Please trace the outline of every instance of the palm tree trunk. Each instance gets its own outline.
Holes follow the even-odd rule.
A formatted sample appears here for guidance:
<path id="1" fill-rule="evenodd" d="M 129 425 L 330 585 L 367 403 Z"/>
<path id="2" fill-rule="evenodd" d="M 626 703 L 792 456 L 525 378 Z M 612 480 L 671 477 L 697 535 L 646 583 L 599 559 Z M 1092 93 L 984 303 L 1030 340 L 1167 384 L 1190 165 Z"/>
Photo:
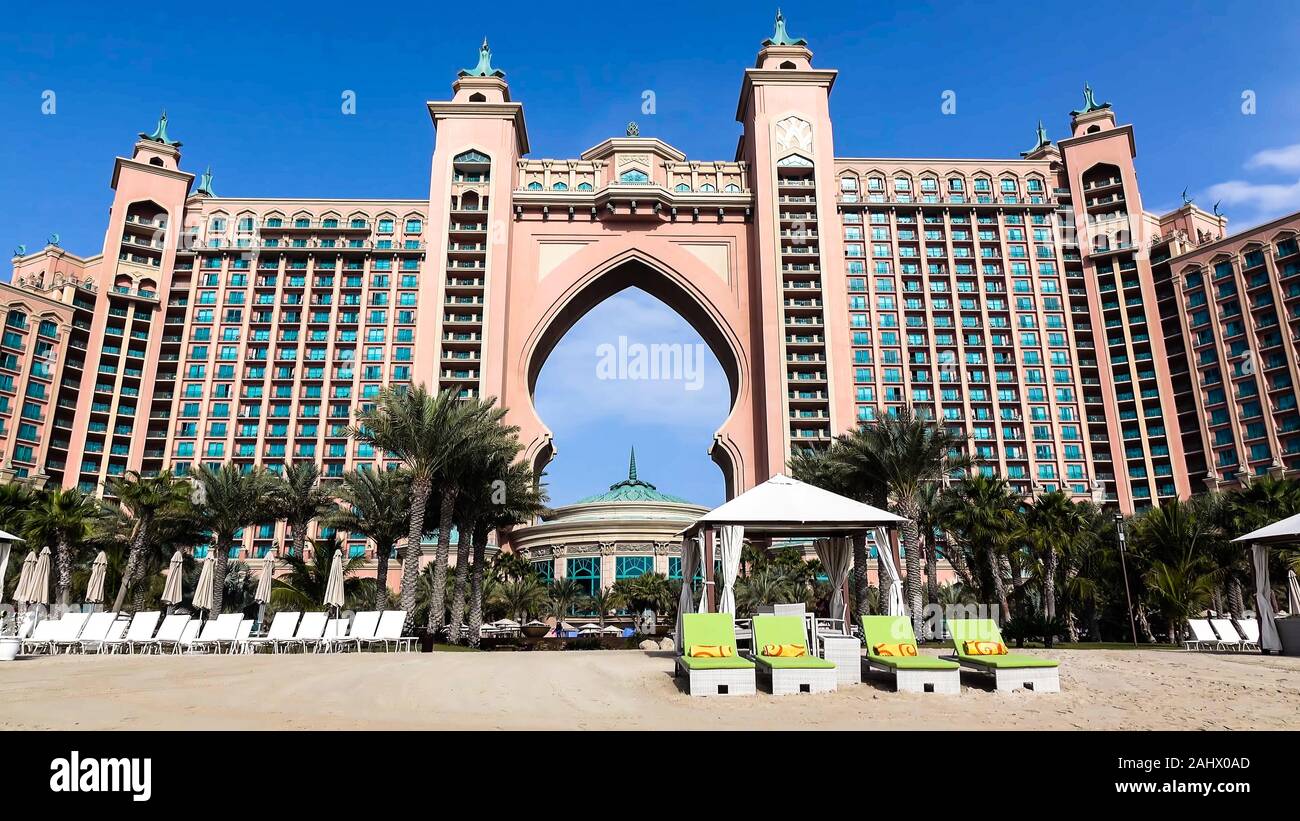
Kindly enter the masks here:
<path id="1" fill-rule="evenodd" d="M 852 543 L 853 555 L 853 565 L 852 574 L 855 597 L 856 615 L 859 619 L 863 616 L 870 615 L 868 605 L 869 591 L 868 552 L 865 534 L 860 534 L 853 537 Z"/>
<path id="2" fill-rule="evenodd" d="M 128 554 L 128 561 L 122 577 L 113 607 L 113 612 L 119 612 L 124 604 L 126 596 L 143 556 L 147 533 L 150 523 L 150 519 L 146 517 L 139 520 Z"/>
<path id="3" fill-rule="evenodd" d="M 922 576 L 920 548 L 920 535 L 916 522 L 919 512 L 914 505 L 900 505 L 900 513 L 906 520 L 900 525 L 900 529 L 905 553 L 906 578 L 905 583 L 909 609 L 913 625 L 914 634 L 919 638 L 923 636 L 924 617 L 922 597 Z"/>
<path id="4" fill-rule="evenodd" d="M 376 544 L 376 558 L 377 564 L 374 609 L 380 611 L 388 609 L 388 595 L 387 580 L 389 560 L 393 544 Z"/>
<path id="5" fill-rule="evenodd" d="M 938 602 L 939 596 L 939 585 L 937 577 L 937 554 L 936 541 L 932 531 L 928 531 L 925 537 L 925 569 L 927 585 L 927 594 L 930 603 L 934 604 Z"/>
<path id="6" fill-rule="evenodd" d="M 1211 599 L 1212 597 L 1211 605 L 1216 614 L 1220 614 L 1223 612 L 1222 601 L 1222 592 L 1219 586 L 1217 585 L 1213 588 Z"/>
<path id="7" fill-rule="evenodd" d="M 1229 578 L 1228 583 L 1228 604 L 1231 616 L 1235 619 L 1242 619 L 1244 608 L 1241 580 L 1234 575 Z"/>
<path id="8" fill-rule="evenodd" d="M 438 538 L 436 547 L 434 576 L 428 620 L 428 630 L 436 634 L 443 626 L 446 613 L 446 588 L 449 553 L 449 541 L 456 494 L 452 488 L 443 491 L 441 499 Z"/>
<path id="9" fill-rule="evenodd" d="M 1140 604 L 1135 607 L 1135 620 L 1140 636 L 1145 643 L 1155 643 L 1155 638 L 1144 606 Z"/>
<path id="10" fill-rule="evenodd" d="M 1005 581 L 1003 577 L 1001 564 L 996 548 L 990 546 L 985 550 L 988 569 L 991 574 L 995 597 L 998 601 L 1003 622 L 1009 621 L 1011 617 L 1008 596 Z"/>
<path id="11" fill-rule="evenodd" d="M 1073 608 L 1066 602 L 1065 627 L 1068 640 L 1072 643 L 1078 643 L 1079 637 L 1078 620 Z M 1065 589 L 1067 593 L 1072 587 L 1073 580 L 1077 577 L 1077 571 L 1072 562 L 1067 561 L 1065 572 Z"/>
<path id="12" fill-rule="evenodd" d="M 402 570 L 400 596 L 400 607 L 407 613 L 402 635 L 412 635 L 414 630 L 414 616 L 416 605 L 422 537 L 424 530 L 425 510 L 432 492 L 432 484 L 430 479 L 423 477 L 417 477 L 413 479 L 411 490 L 411 516 L 406 543 L 401 552 Z"/>
<path id="13" fill-rule="evenodd" d="M 979 586 L 966 559 L 965 549 L 949 534 L 947 538 L 948 547 L 946 551 L 946 555 L 958 578 L 966 589 L 973 592 L 978 590 Z"/>
<path id="14" fill-rule="evenodd" d="M 461 626 L 465 613 L 471 548 L 472 526 L 467 527 L 465 522 L 461 522 L 458 529 L 457 562 L 454 582 L 449 629 L 449 643 L 458 644 L 461 637 Z"/>
<path id="15" fill-rule="evenodd" d="M 473 562 L 470 577 L 470 609 L 468 621 L 468 642 L 471 647 L 479 647 L 484 614 L 483 605 L 483 591 L 485 552 L 487 529 L 481 525 L 475 528 L 473 543 Z"/>
<path id="16" fill-rule="evenodd" d="M 226 573 L 229 562 L 229 551 L 234 539 L 231 534 L 219 534 L 216 543 L 216 553 L 214 557 L 213 602 L 212 613 L 218 615 L 222 613 Z"/>
<path id="17" fill-rule="evenodd" d="M 66 536 L 60 536 L 57 542 L 55 555 L 57 572 L 56 585 L 56 602 L 65 607 L 70 604 L 72 584 L 72 548 Z"/>

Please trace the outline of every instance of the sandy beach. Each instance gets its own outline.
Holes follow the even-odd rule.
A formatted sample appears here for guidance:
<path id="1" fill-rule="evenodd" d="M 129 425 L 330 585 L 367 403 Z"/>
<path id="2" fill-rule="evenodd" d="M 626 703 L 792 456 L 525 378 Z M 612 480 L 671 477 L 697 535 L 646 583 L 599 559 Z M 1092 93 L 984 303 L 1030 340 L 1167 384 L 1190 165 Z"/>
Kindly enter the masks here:
<path id="1" fill-rule="evenodd" d="M 880 678 L 827 695 L 701 699 L 688 697 L 672 677 L 672 654 L 634 651 L 543 653 L 473 653 L 166 657 L 146 656 L 67 656 L 27 659 L 0 665 L 0 729 L 253 729 L 988 729 L 1300 729 L 1300 658 L 1153 651 L 1059 650 L 1051 654 L 1061 661 L 1061 694 L 993 693 L 980 677 L 964 673 L 961 696 L 894 694 Z"/>

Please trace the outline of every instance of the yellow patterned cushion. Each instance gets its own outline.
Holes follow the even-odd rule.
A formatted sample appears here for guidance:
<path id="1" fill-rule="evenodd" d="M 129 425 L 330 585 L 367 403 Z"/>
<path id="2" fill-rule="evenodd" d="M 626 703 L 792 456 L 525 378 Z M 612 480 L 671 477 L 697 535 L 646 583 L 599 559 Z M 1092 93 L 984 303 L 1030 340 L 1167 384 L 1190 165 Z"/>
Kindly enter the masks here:
<path id="1" fill-rule="evenodd" d="M 727 645 L 693 645 L 688 648 L 687 656 L 697 658 L 720 658 L 731 657 L 734 653 L 733 647 Z"/>
<path id="2" fill-rule="evenodd" d="M 899 657 L 903 656 L 914 657 L 918 655 L 916 645 L 908 643 L 882 643 L 874 646 L 874 651 L 876 655 L 884 657 Z"/>
<path id="3" fill-rule="evenodd" d="M 1003 643 L 995 641 L 967 641 L 964 643 L 966 655 L 977 656 L 1007 655 L 1007 649 Z"/>
<path id="4" fill-rule="evenodd" d="M 807 649 L 805 645 L 801 644 L 769 644 L 763 646 L 762 655 L 768 657 L 802 657 L 807 655 Z"/>

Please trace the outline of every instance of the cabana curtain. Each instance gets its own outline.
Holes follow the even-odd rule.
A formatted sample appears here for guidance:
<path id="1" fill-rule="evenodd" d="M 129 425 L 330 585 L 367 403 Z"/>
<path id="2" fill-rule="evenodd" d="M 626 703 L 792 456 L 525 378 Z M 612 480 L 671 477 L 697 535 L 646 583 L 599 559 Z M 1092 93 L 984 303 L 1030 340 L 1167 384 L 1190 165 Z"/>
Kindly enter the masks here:
<path id="1" fill-rule="evenodd" d="M 1255 595 L 1260 631 L 1260 649 L 1280 652 L 1282 648 L 1280 639 L 1274 619 L 1275 615 L 1270 598 L 1270 589 L 1268 562 L 1268 549 L 1266 545 L 1252 544 L 1252 555 L 1256 588 Z"/>
<path id="2" fill-rule="evenodd" d="M 744 526 L 732 525 L 720 527 L 720 553 L 723 587 L 718 606 L 718 612 L 736 613 L 735 584 L 738 575 L 744 536 Z"/>
<path id="3" fill-rule="evenodd" d="M 833 537 L 815 540 L 816 554 L 826 570 L 833 591 L 829 608 L 829 612 L 832 618 L 843 618 L 847 628 L 851 623 L 848 612 L 848 604 L 844 596 L 844 586 L 849 573 L 852 552 L 849 537 Z"/>
<path id="4" fill-rule="evenodd" d="M 11 544 L 6 541 L 0 541 L 0 602 L 3 602 L 4 598 L 5 581 L 7 573 L 7 568 L 11 551 Z"/>
<path id="5" fill-rule="evenodd" d="M 698 564 L 699 551 L 696 545 L 696 538 L 690 537 L 683 537 L 681 547 L 681 565 L 682 587 L 679 599 L 676 626 L 676 646 L 680 651 L 683 625 L 683 614 L 695 612 L 691 586 Z"/>
<path id="6" fill-rule="evenodd" d="M 878 556 L 889 578 L 880 580 L 880 595 L 884 597 L 883 602 L 886 608 L 886 615 L 897 616 L 906 615 L 906 606 L 903 596 L 900 574 L 894 563 L 888 535 L 884 528 L 874 528 L 874 536 Z M 888 590 L 884 589 L 887 580 Z"/>
<path id="7" fill-rule="evenodd" d="M 1288 570 L 1288 584 L 1287 582 L 1289 613 L 1292 615 L 1300 615 L 1300 582 L 1298 582 L 1296 574 L 1293 570 Z"/>

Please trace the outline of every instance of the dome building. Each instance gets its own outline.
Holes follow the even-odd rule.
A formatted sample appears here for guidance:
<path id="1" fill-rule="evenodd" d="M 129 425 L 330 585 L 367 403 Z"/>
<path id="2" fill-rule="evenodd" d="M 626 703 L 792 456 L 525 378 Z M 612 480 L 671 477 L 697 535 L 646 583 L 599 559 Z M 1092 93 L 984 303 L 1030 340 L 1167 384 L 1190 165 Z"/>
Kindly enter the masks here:
<path id="1" fill-rule="evenodd" d="M 611 587 L 616 580 L 638 577 L 649 571 L 680 579 L 680 532 L 710 509 L 659 490 L 656 486 L 639 478 L 633 449 L 626 478 L 609 486 L 609 490 L 551 510 L 540 522 L 513 530 L 507 538 L 510 549 L 525 557 L 547 581 L 565 577 L 577 580 L 590 592 Z"/>

